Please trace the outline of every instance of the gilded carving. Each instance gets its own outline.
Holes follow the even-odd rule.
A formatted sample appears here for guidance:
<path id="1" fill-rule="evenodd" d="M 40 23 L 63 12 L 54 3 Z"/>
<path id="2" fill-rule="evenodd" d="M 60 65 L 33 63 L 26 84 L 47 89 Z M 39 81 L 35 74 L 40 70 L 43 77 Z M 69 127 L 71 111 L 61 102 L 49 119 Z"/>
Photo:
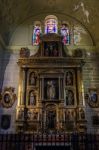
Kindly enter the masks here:
<path id="1" fill-rule="evenodd" d="M 20 53 L 20 57 L 23 58 L 28 58 L 30 56 L 30 52 L 28 48 L 21 48 Z"/>
<path id="2" fill-rule="evenodd" d="M 85 112 L 83 108 L 80 108 L 79 111 L 79 120 L 85 120 Z"/>
<path id="3" fill-rule="evenodd" d="M 17 111 L 17 114 L 16 119 L 19 120 L 24 120 L 24 110 L 21 108 L 20 107 Z"/>
<path id="4" fill-rule="evenodd" d="M 65 116 L 64 121 L 65 119 L 64 126 L 64 127 L 66 131 L 73 131 L 75 127 L 76 120 L 76 116 L 75 109 L 68 109 L 64 112 L 65 114 L 64 118 Z"/>
<path id="5" fill-rule="evenodd" d="M 35 55 L 35 57 L 27 57 L 27 56 L 24 52 L 25 50 L 23 49 L 23 54 L 21 58 L 19 58 L 18 64 L 21 68 L 25 68 L 29 71 L 26 72 L 26 81 L 27 81 L 25 85 L 23 84 L 19 85 L 24 89 L 24 87 L 27 91 L 22 93 L 23 98 L 26 100 L 23 105 L 17 106 L 24 109 L 27 109 L 26 113 L 24 117 L 26 116 L 26 120 L 29 126 L 27 127 L 29 132 L 29 130 L 33 131 L 33 126 L 35 122 L 36 124 L 37 130 L 48 132 L 65 131 L 73 131 L 76 126 L 77 117 L 76 108 L 77 110 L 79 100 L 77 94 L 79 92 L 79 88 L 77 88 L 77 83 L 79 82 L 80 78 L 78 78 L 78 72 L 80 67 L 81 69 L 83 60 L 84 59 L 80 58 L 68 57 L 63 55 L 63 53 L 64 49 L 62 48 L 61 37 L 60 37 L 55 34 L 47 34 L 42 37 L 42 41 L 39 50 L 40 54 L 39 56 Z M 78 113 L 79 117 L 80 115 L 80 119 L 84 120 L 83 110 L 81 109 Z M 20 80 L 24 80 L 23 75 L 20 79 Z M 22 73 L 22 69 L 20 69 L 21 75 Z M 54 50 L 56 48 L 58 51 Z M 20 118 L 19 120 L 19 125 L 20 123 Z M 48 48 L 48 51 L 45 50 Z M 22 116 L 24 115 L 19 115 Z M 21 118 L 23 117 L 18 117 Z"/>

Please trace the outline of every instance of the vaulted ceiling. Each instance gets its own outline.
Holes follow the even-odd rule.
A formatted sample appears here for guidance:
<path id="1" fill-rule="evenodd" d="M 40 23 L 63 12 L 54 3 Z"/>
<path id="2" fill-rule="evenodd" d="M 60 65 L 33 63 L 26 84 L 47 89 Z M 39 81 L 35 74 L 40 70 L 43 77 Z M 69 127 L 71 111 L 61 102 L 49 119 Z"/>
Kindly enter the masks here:
<path id="1" fill-rule="evenodd" d="M 1 35 L 5 42 L 6 43 L 8 42 L 12 33 L 18 25 L 22 23 L 25 20 L 32 16 L 35 16 L 45 14 L 43 13 L 48 14 L 48 13 L 53 15 L 54 14 L 65 14 L 75 18 L 76 19 L 82 23 L 88 29 L 92 36 L 94 40 L 97 47 L 99 47 L 99 0 L 0 0 L 0 31 Z"/>

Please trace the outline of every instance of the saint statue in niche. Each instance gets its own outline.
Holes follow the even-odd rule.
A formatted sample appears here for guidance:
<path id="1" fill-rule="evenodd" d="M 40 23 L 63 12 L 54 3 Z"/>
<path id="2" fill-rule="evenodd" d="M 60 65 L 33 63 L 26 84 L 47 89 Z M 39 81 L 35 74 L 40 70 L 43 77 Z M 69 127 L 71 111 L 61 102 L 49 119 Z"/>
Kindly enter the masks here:
<path id="1" fill-rule="evenodd" d="M 74 95 L 73 91 L 69 90 L 66 90 L 65 94 L 66 92 L 66 105 L 74 105 Z"/>
<path id="2" fill-rule="evenodd" d="M 29 105 L 36 105 L 36 97 L 33 91 L 31 91 L 29 95 Z"/>
<path id="3" fill-rule="evenodd" d="M 29 80 L 30 85 L 36 85 L 36 77 L 34 72 L 33 71 L 30 75 Z"/>
<path id="4" fill-rule="evenodd" d="M 56 91 L 55 86 L 53 81 L 48 81 L 47 84 L 47 98 L 50 99 L 54 99 L 56 94 Z"/>
<path id="5" fill-rule="evenodd" d="M 70 71 L 66 73 L 66 85 L 73 85 L 73 76 L 72 71 L 71 73 Z"/>

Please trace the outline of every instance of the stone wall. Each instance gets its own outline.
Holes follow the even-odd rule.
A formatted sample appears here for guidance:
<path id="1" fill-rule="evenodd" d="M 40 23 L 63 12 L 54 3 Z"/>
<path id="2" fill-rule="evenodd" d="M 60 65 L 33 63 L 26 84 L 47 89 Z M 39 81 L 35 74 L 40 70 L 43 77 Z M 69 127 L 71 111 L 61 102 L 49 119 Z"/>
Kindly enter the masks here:
<path id="1" fill-rule="evenodd" d="M 0 55 L 2 58 L 0 60 L 2 61 L 0 66 L 1 68 L 0 80 L 1 82 L 2 94 L 4 91 L 5 87 L 13 87 L 15 88 L 15 92 L 17 96 L 18 88 L 18 83 L 19 73 L 19 69 L 17 64 L 18 56 L 18 51 L 8 51 L 7 49 L 4 51 L 2 51 L 2 55 Z M 17 98 L 13 106 L 9 108 L 3 108 L 1 104 L 0 111 L 0 123 L 1 121 L 1 116 L 4 115 L 10 115 L 11 117 L 11 124 L 9 129 L 7 130 L 5 130 L 1 129 L 1 126 L 0 129 L 1 134 L 2 132 L 4 133 L 9 132 L 7 133 L 12 132 L 16 131 L 15 130 L 15 116 L 16 110 Z"/>
<path id="2" fill-rule="evenodd" d="M 83 78 L 84 92 L 85 98 L 87 93 L 88 95 L 89 88 L 94 88 L 98 90 L 99 93 L 99 68 L 98 70 L 99 66 L 99 55 L 98 53 L 94 54 L 96 53 L 90 53 L 90 55 L 85 58 L 85 65 L 83 67 L 83 73 L 82 71 Z M 96 115 L 99 116 L 99 108 L 93 108 L 89 106 L 87 99 L 85 99 L 85 109 L 86 113 L 87 125 L 87 130 L 88 132 L 92 132 L 95 133 L 93 132 L 99 133 L 99 125 L 93 125 L 92 121 L 92 117 Z M 99 98 L 99 96 L 97 97 Z M 99 101 L 99 99 L 97 100 Z"/>

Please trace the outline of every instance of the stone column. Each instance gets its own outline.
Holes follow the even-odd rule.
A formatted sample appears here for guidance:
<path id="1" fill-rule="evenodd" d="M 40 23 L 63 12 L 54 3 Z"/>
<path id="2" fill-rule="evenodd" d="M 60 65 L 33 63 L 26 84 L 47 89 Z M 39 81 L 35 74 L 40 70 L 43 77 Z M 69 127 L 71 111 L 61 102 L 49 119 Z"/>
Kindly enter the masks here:
<path id="1" fill-rule="evenodd" d="M 22 98 L 23 85 L 23 81 L 22 83 L 23 79 L 22 81 L 23 75 L 22 68 L 20 68 L 19 78 L 18 89 L 18 102 L 17 106 L 21 106 L 23 104 L 22 102 L 23 96 Z"/>
<path id="2" fill-rule="evenodd" d="M 28 109 L 27 108 L 26 98 L 27 90 L 26 92 L 27 88 L 27 73 L 28 69 L 27 68 L 23 68 L 23 96 L 22 94 L 23 99 L 21 100 L 23 100 L 24 108 L 24 123 L 23 127 L 24 133 L 26 131 L 28 126 L 27 123 L 27 113 Z"/>
<path id="3" fill-rule="evenodd" d="M 83 96 L 84 92 L 83 85 L 82 72 L 82 68 L 81 67 L 77 69 L 77 73 L 78 83 L 78 88 L 79 92 L 78 90 L 79 95 L 78 96 L 79 100 L 78 104 L 79 106 L 83 106 L 84 104 L 84 97 Z"/>
<path id="4" fill-rule="evenodd" d="M 27 86 L 27 68 L 23 68 L 23 85 L 22 98 L 22 102 L 25 107 L 26 105 L 26 96 L 27 90 L 26 92 Z"/>

